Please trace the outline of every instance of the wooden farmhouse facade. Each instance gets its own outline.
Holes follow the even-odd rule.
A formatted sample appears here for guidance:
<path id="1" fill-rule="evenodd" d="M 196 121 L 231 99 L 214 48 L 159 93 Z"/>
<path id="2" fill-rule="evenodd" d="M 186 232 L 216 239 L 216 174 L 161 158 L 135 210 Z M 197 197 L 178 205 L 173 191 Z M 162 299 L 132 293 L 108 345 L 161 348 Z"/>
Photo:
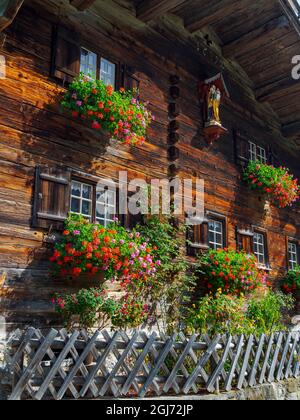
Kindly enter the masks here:
<path id="1" fill-rule="evenodd" d="M 299 8 L 296 0 L 209 0 L 3 0 L 0 6 L 0 54 L 1 58 L 0 107 L 0 283 L 1 314 L 12 325 L 54 323 L 51 294 L 69 287 L 62 281 L 49 278 L 49 265 L 53 236 L 72 207 L 98 220 L 95 186 L 100 178 L 107 177 L 117 181 L 121 170 L 127 172 L 128 180 L 139 178 L 147 180 L 179 177 L 183 179 L 204 179 L 207 226 L 195 226 L 186 257 L 192 258 L 199 248 L 222 246 L 253 251 L 275 285 L 290 267 L 297 263 L 300 240 L 300 208 L 297 204 L 285 209 L 277 208 L 249 189 L 242 180 L 243 167 L 251 159 L 288 167 L 295 176 L 300 176 L 300 80 L 292 77 L 295 57 L 300 54 L 300 24 L 298 18 Z M 138 147 L 117 144 L 100 131 L 93 130 L 81 121 L 63 113 L 60 108 L 60 98 L 68 84 L 81 71 L 88 71 L 117 88 L 139 88 L 140 99 L 147 102 L 156 119 L 148 129 L 148 142 Z M 204 102 L 200 84 L 221 73 L 228 92 L 221 107 L 222 125 L 228 130 L 210 145 L 205 137 Z M 109 215 L 119 215 L 115 205 Z"/>

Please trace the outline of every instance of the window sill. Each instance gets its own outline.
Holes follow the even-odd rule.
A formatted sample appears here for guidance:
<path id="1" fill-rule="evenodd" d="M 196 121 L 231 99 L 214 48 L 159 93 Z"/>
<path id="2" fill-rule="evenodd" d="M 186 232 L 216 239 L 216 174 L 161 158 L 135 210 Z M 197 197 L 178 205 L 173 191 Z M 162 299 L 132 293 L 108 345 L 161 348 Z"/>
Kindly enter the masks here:
<path id="1" fill-rule="evenodd" d="M 261 270 L 268 271 L 266 272 L 271 272 L 272 270 L 272 268 L 268 266 L 262 265 L 258 265 L 258 268 Z"/>
<path id="2" fill-rule="evenodd" d="M 200 249 L 207 250 L 211 248 L 207 245 L 201 244 L 188 244 L 189 247 L 195 249 Z"/>

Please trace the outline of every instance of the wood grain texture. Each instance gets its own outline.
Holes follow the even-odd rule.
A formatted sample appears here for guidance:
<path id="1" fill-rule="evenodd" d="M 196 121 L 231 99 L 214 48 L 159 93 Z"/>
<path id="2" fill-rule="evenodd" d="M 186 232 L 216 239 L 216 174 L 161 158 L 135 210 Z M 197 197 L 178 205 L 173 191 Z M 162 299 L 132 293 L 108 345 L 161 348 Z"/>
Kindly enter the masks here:
<path id="1" fill-rule="evenodd" d="M 278 79 L 271 54 L 263 76 L 258 72 L 259 66 L 253 58 L 265 65 L 264 38 L 259 29 L 256 33 L 263 44 L 251 43 L 253 47 L 235 61 L 222 58 L 221 48 L 216 49 L 224 64 L 224 72 L 232 96 L 222 107 L 222 118 L 229 133 L 209 149 L 203 138 L 203 105 L 198 96 L 198 80 L 217 70 L 217 66 L 212 62 L 214 55 L 208 57 L 197 51 L 197 41 L 176 17 L 168 15 L 148 25 L 136 18 L 131 4 L 125 1 L 99 0 L 83 13 L 79 12 L 66 1 L 62 2 L 61 24 L 70 30 L 76 31 L 91 49 L 101 47 L 106 57 L 123 62 L 135 70 L 135 74 L 140 81 L 141 100 L 147 101 L 156 118 L 148 133 L 149 142 L 142 147 L 131 148 L 111 142 L 105 133 L 96 134 L 90 127 L 62 113 L 58 102 L 65 89 L 50 74 L 53 25 L 57 24 L 58 4 L 52 0 L 29 0 L 21 9 L 12 25 L 5 31 L 6 40 L 1 52 L 7 61 L 7 79 L 0 81 L 0 274 L 5 279 L 0 290 L 9 293 L 2 305 L 8 321 L 19 324 L 28 322 L 46 324 L 57 323 L 50 301 L 53 291 L 74 291 L 75 287 L 50 278 L 48 273 L 51 244 L 47 242 L 47 229 L 32 227 L 36 166 L 48 167 L 50 171 L 63 166 L 74 174 L 95 179 L 107 176 L 117 181 L 119 171 L 128 171 L 128 178 L 159 179 L 168 177 L 171 163 L 181 178 L 204 178 L 206 209 L 228 217 L 228 245 L 236 247 L 236 228 L 249 229 L 253 225 L 266 228 L 271 268 L 271 277 L 276 283 L 286 270 L 286 237 L 300 238 L 299 207 L 283 210 L 266 206 L 261 197 L 250 194 L 248 188 L 241 182 L 242 168 L 235 162 L 234 131 L 239 129 L 266 148 L 271 144 L 283 164 L 290 167 L 296 175 L 300 175 L 297 150 L 281 133 L 281 121 L 266 100 L 271 100 L 286 121 L 297 117 L 297 97 L 287 79 L 284 48 L 289 47 L 291 53 L 298 45 L 293 33 L 285 34 L 281 45 L 276 35 L 270 42 L 280 55 L 279 71 L 282 76 Z M 241 52 L 245 48 L 241 40 L 256 31 L 254 19 L 258 28 L 265 27 L 269 21 L 280 23 L 281 12 L 268 1 L 258 3 L 267 16 L 258 15 L 258 6 L 249 1 L 245 1 L 249 15 L 240 8 L 228 7 L 226 15 L 222 16 L 214 0 L 209 6 L 206 1 L 200 16 L 206 22 L 209 9 L 215 17 L 209 17 L 209 24 L 226 45 L 237 43 Z M 191 11 L 183 4 L 173 10 L 181 18 Z M 263 96 L 264 103 L 259 103 L 255 97 Z M 200 45 L 204 47 L 206 41 L 200 36 Z M 287 105 L 291 98 L 292 109 Z M 246 73 L 253 74 L 253 81 Z M 239 63 L 244 63 L 245 72 Z"/>

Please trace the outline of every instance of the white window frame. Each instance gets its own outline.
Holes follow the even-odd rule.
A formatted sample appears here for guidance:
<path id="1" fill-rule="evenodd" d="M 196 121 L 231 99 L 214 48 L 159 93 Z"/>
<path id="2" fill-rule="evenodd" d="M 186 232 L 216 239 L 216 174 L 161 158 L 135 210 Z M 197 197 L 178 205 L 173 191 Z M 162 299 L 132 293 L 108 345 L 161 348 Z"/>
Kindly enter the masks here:
<path id="1" fill-rule="evenodd" d="M 101 80 L 107 85 L 112 85 L 115 90 L 116 84 L 116 64 L 109 60 L 103 57 L 101 57 L 100 62 L 100 80 Z M 108 66 L 113 68 L 113 72 L 111 73 L 104 71 L 103 66 L 105 64 L 109 65 Z M 107 80 L 109 77 L 109 81 Z"/>
<path id="2" fill-rule="evenodd" d="M 266 238 L 264 233 L 260 232 L 254 232 L 253 243 L 254 254 L 256 257 L 259 265 L 265 267 L 267 266 L 266 253 Z"/>
<path id="3" fill-rule="evenodd" d="M 263 163 L 266 164 L 267 164 L 267 154 L 266 149 L 260 146 L 257 146 L 257 160 L 258 160 Z"/>
<path id="4" fill-rule="evenodd" d="M 298 248 L 297 243 L 296 243 L 292 241 L 288 241 L 288 260 L 289 270 L 294 270 L 298 264 Z"/>
<path id="5" fill-rule="evenodd" d="M 98 71 L 98 55 L 95 53 L 83 47 L 81 47 L 80 67 L 80 72 L 81 72 L 85 75 L 94 79 L 97 79 Z M 84 69 L 82 68 L 83 64 L 82 59 L 82 55 L 83 51 L 87 53 L 87 61 L 84 65 L 89 69 Z M 93 57 L 93 61 L 94 59 L 96 63 L 90 64 L 89 60 Z M 88 67 L 92 66 L 91 67 L 91 68 Z"/>
<path id="6" fill-rule="evenodd" d="M 97 192 L 98 194 L 100 190 L 99 189 L 96 190 L 96 208 L 95 213 L 96 223 L 98 223 L 106 227 L 113 222 L 114 222 L 114 218 L 116 217 L 117 211 L 117 194 L 116 190 L 105 188 L 104 188 L 100 191 L 104 193 L 103 197 L 104 197 L 103 201 L 97 199 Z M 103 206 L 104 214 L 104 218 L 97 217 L 97 207 L 98 205 Z M 109 202 L 109 193 L 114 195 L 113 196 L 113 202 Z M 111 217 L 108 217 L 108 213 L 107 210 L 114 210 L 109 213 Z"/>
<path id="7" fill-rule="evenodd" d="M 113 62 L 102 56 L 100 56 L 96 53 L 84 47 L 81 47 L 80 68 L 80 72 L 89 77 L 102 80 L 106 85 L 112 85 L 115 90 L 116 84 L 117 64 Z M 105 64 L 112 68 L 112 73 L 104 71 L 103 67 Z M 87 62 L 83 64 L 82 59 L 82 54 L 83 52 L 87 53 Z M 91 65 L 89 62 L 90 59 L 94 61 Z M 86 68 L 81 68 L 84 66 Z"/>
<path id="8" fill-rule="evenodd" d="M 268 159 L 267 158 L 267 153 L 266 149 L 258 145 L 251 141 L 249 141 L 249 149 L 250 161 L 259 161 L 262 163 L 267 164 Z"/>
<path id="9" fill-rule="evenodd" d="M 92 219 L 93 213 L 93 186 L 90 184 L 75 180 L 72 180 L 71 184 L 71 188 L 70 207 L 71 213 L 81 215 L 85 217 L 90 220 Z M 81 211 L 77 212 L 72 211 L 72 200 L 73 198 L 79 201 L 80 203 L 80 210 Z M 79 197 L 72 194 L 72 189 L 73 183 L 76 183 L 80 185 L 80 195 Z M 83 187 L 86 186 L 90 188 L 91 190 L 91 199 L 87 199 L 83 197 Z M 83 202 L 87 202 L 90 203 L 90 213 L 91 214 L 87 215 L 82 212 L 83 205 Z"/>
<path id="10" fill-rule="evenodd" d="M 215 250 L 224 248 L 224 236 L 225 232 L 224 231 L 224 222 L 219 220 L 214 219 L 210 219 L 208 223 L 208 239 L 209 247 Z M 221 235 L 221 242 L 218 241 L 216 237 L 220 235 Z M 217 225 L 221 227 L 221 231 L 220 233 L 217 229 Z M 211 234 L 214 236 L 213 240 L 211 240 Z"/>

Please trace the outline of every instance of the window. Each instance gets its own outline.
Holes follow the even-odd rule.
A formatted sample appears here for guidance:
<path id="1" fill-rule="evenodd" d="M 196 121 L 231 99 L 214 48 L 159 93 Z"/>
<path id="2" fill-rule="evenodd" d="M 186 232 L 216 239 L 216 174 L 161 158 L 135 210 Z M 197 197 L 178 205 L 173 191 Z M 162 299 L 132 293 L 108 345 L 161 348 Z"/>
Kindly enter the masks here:
<path id="1" fill-rule="evenodd" d="M 116 65 L 113 63 L 103 58 L 101 58 L 100 71 L 100 78 L 104 83 L 106 85 L 112 85 L 115 89 L 116 71 Z"/>
<path id="2" fill-rule="evenodd" d="M 210 220 L 208 226 L 208 233 L 209 231 L 208 240 L 210 248 L 214 249 L 216 250 L 224 247 L 224 224 L 222 221 L 214 220 Z"/>
<path id="3" fill-rule="evenodd" d="M 94 53 L 87 50 L 81 47 L 80 71 L 80 72 L 84 73 L 87 76 L 89 76 L 96 80 L 97 77 L 97 54 Z"/>
<path id="4" fill-rule="evenodd" d="M 112 85 L 115 90 L 116 84 L 116 64 L 113 63 L 102 57 L 101 56 L 100 63 L 100 68 L 98 72 L 98 58 L 97 54 L 88 50 L 84 48 L 81 48 L 80 68 L 80 72 L 84 73 L 87 76 L 97 79 L 100 73 L 100 78 L 104 83 L 106 85 Z"/>
<path id="5" fill-rule="evenodd" d="M 190 256 L 196 257 L 199 253 L 202 250 L 206 250 L 209 248 L 208 243 L 208 220 L 204 219 L 202 223 L 189 226 L 189 228 L 187 232 L 187 254 Z"/>
<path id="6" fill-rule="evenodd" d="M 75 181 L 72 181 L 71 188 L 71 212 L 74 213 L 83 215 L 90 219 L 92 218 L 92 209 L 93 199 L 92 201 L 93 193 L 93 186 L 83 183 Z"/>
<path id="7" fill-rule="evenodd" d="M 264 233 L 256 232 L 255 231 L 253 240 L 254 248 L 254 253 L 257 258 L 259 265 L 263 266 L 267 266 L 267 253 L 266 238 Z"/>
<path id="8" fill-rule="evenodd" d="M 298 248 L 296 243 L 288 241 L 288 264 L 289 270 L 294 270 L 298 264 Z"/>
<path id="9" fill-rule="evenodd" d="M 259 161 L 265 164 L 267 163 L 267 153 L 265 148 L 261 147 L 250 141 L 249 144 L 249 156 L 251 161 Z"/>
<path id="10" fill-rule="evenodd" d="M 106 227 L 108 225 L 113 222 L 117 212 L 117 196 L 116 191 L 105 188 L 97 187 L 94 185 L 73 180 L 71 184 L 71 203 L 70 208 L 71 212 L 82 215 L 88 218 L 90 221 L 98 223 Z"/>
<path id="11" fill-rule="evenodd" d="M 253 236 L 254 236 L 253 232 L 249 230 L 245 230 L 237 229 L 237 247 L 238 251 L 245 251 L 248 255 L 253 254 Z"/>
<path id="12" fill-rule="evenodd" d="M 96 194 L 96 221 L 100 224 L 106 227 L 108 225 L 113 222 L 116 214 L 116 192 L 111 190 L 106 189 L 97 189 Z"/>

